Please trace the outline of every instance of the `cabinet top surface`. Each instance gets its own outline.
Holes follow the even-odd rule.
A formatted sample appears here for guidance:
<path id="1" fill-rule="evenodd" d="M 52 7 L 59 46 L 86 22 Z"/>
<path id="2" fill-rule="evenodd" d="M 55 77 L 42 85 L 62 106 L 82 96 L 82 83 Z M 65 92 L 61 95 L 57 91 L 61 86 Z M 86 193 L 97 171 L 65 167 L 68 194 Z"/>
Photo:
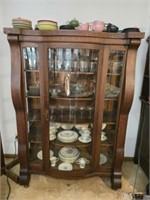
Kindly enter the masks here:
<path id="1" fill-rule="evenodd" d="M 8 35 L 14 35 L 31 36 L 41 36 L 45 37 L 52 36 L 65 36 L 82 37 L 91 37 L 102 38 L 106 38 L 127 39 L 141 39 L 144 37 L 144 33 L 142 32 L 138 32 L 118 33 L 98 32 L 88 31 L 70 30 L 58 30 L 52 31 L 44 30 L 46 31 L 34 30 L 29 30 L 13 28 L 4 28 L 4 33 Z"/>

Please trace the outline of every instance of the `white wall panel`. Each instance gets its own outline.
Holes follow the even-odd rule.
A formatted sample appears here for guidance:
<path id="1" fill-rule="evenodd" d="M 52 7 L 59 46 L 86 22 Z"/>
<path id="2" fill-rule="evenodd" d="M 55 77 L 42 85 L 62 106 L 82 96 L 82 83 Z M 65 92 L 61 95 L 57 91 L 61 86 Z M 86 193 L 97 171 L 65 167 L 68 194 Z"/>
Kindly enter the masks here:
<path id="1" fill-rule="evenodd" d="M 149 0 L 1 0 L 0 3 L 0 72 L 0 129 L 2 133 L 3 144 L 4 148 L 4 152 L 9 154 L 14 153 L 14 142 L 16 134 L 16 122 L 14 108 L 11 100 L 10 87 L 10 51 L 9 46 L 6 35 L 3 34 L 3 27 L 12 27 L 12 18 L 20 17 L 25 18 L 32 20 L 33 28 L 38 20 L 43 19 L 49 19 L 58 21 L 59 25 L 66 24 L 67 21 L 76 18 L 82 23 L 91 21 L 96 20 L 102 20 L 106 22 L 110 22 L 116 25 L 121 29 L 128 27 L 139 27 L 141 31 L 145 31 L 147 36 L 150 33 L 149 28 L 150 5 Z M 125 152 L 125 156 L 133 156 L 136 140 L 137 135 L 140 112 L 140 103 L 139 99 L 144 69 L 145 58 L 147 45 L 144 38 L 138 52 L 137 63 L 136 75 L 135 90 L 135 96 L 132 108 L 130 115 L 128 124 L 126 141 Z"/>

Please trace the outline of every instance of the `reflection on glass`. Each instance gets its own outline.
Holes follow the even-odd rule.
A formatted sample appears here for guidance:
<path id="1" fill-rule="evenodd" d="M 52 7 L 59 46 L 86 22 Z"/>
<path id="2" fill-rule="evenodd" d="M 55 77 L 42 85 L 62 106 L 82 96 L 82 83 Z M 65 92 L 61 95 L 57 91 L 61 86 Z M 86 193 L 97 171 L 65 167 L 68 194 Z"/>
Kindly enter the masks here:
<path id="1" fill-rule="evenodd" d="M 34 70 L 38 68 L 39 56 L 37 48 L 33 47 L 24 47 L 23 50 L 24 66 L 25 69 Z"/>
<path id="2" fill-rule="evenodd" d="M 55 133 L 55 137 L 50 138 L 52 145 L 53 151 L 56 151 L 56 154 L 59 155 L 60 147 L 60 142 L 66 148 L 69 143 L 73 146 L 78 149 L 79 147 L 79 153 L 83 159 L 83 160 L 87 162 L 83 168 L 79 165 L 72 163 L 73 167 L 73 170 L 77 170 L 87 168 L 90 166 L 91 156 L 91 142 L 93 137 L 92 133 L 95 97 L 96 78 L 96 74 L 98 63 L 99 50 L 93 49 L 76 49 L 66 48 L 68 49 L 59 48 L 57 49 L 53 48 L 48 50 L 49 77 L 49 90 L 50 94 L 49 97 L 50 119 L 49 117 L 50 125 L 50 129 L 52 129 L 52 125 L 61 124 Z M 59 164 L 58 166 L 56 162 L 56 169 L 59 169 Z M 61 136 L 64 139 L 60 139 Z"/>
<path id="3" fill-rule="evenodd" d="M 48 54 L 49 70 L 55 70 L 69 72 L 79 72 L 77 71 L 84 72 L 95 72 L 98 62 L 98 50 L 80 49 L 64 49 L 61 48 L 57 49 L 48 49 Z"/>
<path id="4" fill-rule="evenodd" d="M 117 125 L 117 119 L 119 104 L 119 100 L 120 92 L 122 84 L 122 78 L 124 63 L 125 52 L 123 51 L 115 51 L 115 50 L 110 52 L 108 63 L 107 82 L 106 80 L 105 92 L 104 107 L 103 116 L 103 120 L 101 138 L 102 144 L 108 144 L 110 145 L 114 144 L 115 137 Z M 99 163 L 101 167 L 106 166 L 111 168 L 114 148 L 105 147 L 105 145 L 101 148 L 100 156 L 100 160 Z"/>
<path id="5" fill-rule="evenodd" d="M 123 66 L 124 62 L 124 51 L 111 51 L 109 58 L 109 65 L 108 72 L 114 74 L 120 74 L 122 71 Z"/>
<path id="6" fill-rule="evenodd" d="M 40 100 L 40 81 L 38 67 L 39 69 L 39 53 L 37 48 L 33 47 L 23 47 L 22 52 L 23 62 L 24 68 L 25 82 L 26 100 L 26 106 L 27 120 L 27 124 L 29 136 L 29 146 L 37 146 L 34 144 L 41 144 L 42 139 L 41 134 L 41 119 Z M 31 155 L 31 159 L 35 156 L 35 152 L 38 150 L 35 148 L 35 151 L 31 152 L 31 154 L 34 153 L 34 155 Z"/>

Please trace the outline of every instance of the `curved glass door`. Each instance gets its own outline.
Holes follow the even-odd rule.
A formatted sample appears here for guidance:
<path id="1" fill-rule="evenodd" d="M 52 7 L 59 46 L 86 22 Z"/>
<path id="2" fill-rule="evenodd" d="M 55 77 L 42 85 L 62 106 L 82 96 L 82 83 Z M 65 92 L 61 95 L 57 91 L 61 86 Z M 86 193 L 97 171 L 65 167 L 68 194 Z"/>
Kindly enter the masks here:
<path id="1" fill-rule="evenodd" d="M 125 52 L 125 50 L 111 50 L 109 54 L 108 65 L 107 77 L 105 89 L 104 108 L 103 115 L 103 119 L 101 135 L 100 159 L 99 163 L 100 167 L 106 167 L 110 168 L 112 167 L 114 151 L 115 151 L 115 141 L 117 130 L 117 121 L 119 112 L 120 96 L 120 92 L 122 88 L 122 82 L 124 70 Z"/>
<path id="2" fill-rule="evenodd" d="M 39 53 L 37 48 L 33 47 L 23 47 L 22 52 L 23 50 L 23 62 L 24 68 L 25 86 L 26 104 L 27 122 L 28 134 L 30 151 L 30 155 L 31 163 L 41 163 L 40 160 L 42 160 L 42 150 L 41 152 L 42 144 L 41 123 L 41 113 L 40 104 L 41 100 L 40 93 L 40 85 L 39 64 Z"/>
<path id="3" fill-rule="evenodd" d="M 94 116 L 95 98 L 96 76 L 98 62 L 99 50 L 93 49 L 84 49 L 48 48 L 49 68 L 49 111 L 50 115 L 49 122 L 49 129 L 50 149 L 52 154 L 51 159 L 51 168 L 66 171 L 89 169 L 91 165 L 92 137 L 93 137 L 92 132 Z"/>

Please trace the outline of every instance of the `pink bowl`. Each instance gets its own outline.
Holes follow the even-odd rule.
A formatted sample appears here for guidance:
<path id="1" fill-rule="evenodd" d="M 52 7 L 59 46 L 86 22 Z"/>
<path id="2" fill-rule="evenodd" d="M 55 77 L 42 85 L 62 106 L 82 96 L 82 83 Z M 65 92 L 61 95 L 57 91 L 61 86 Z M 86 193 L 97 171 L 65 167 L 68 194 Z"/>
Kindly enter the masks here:
<path id="1" fill-rule="evenodd" d="M 92 24 L 92 30 L 95 31 L 99 31 L 100 32 L 104 30 L 105 23 L 102 21 L 94 21 Z"/>
<path id="2" fill-rule="evenodd" d="M 89 24 L 87 23 L 85 24 L 83 24 L 77 27 L 76 29 L 79 30 L 88 30 L 89 28 Z"/>

